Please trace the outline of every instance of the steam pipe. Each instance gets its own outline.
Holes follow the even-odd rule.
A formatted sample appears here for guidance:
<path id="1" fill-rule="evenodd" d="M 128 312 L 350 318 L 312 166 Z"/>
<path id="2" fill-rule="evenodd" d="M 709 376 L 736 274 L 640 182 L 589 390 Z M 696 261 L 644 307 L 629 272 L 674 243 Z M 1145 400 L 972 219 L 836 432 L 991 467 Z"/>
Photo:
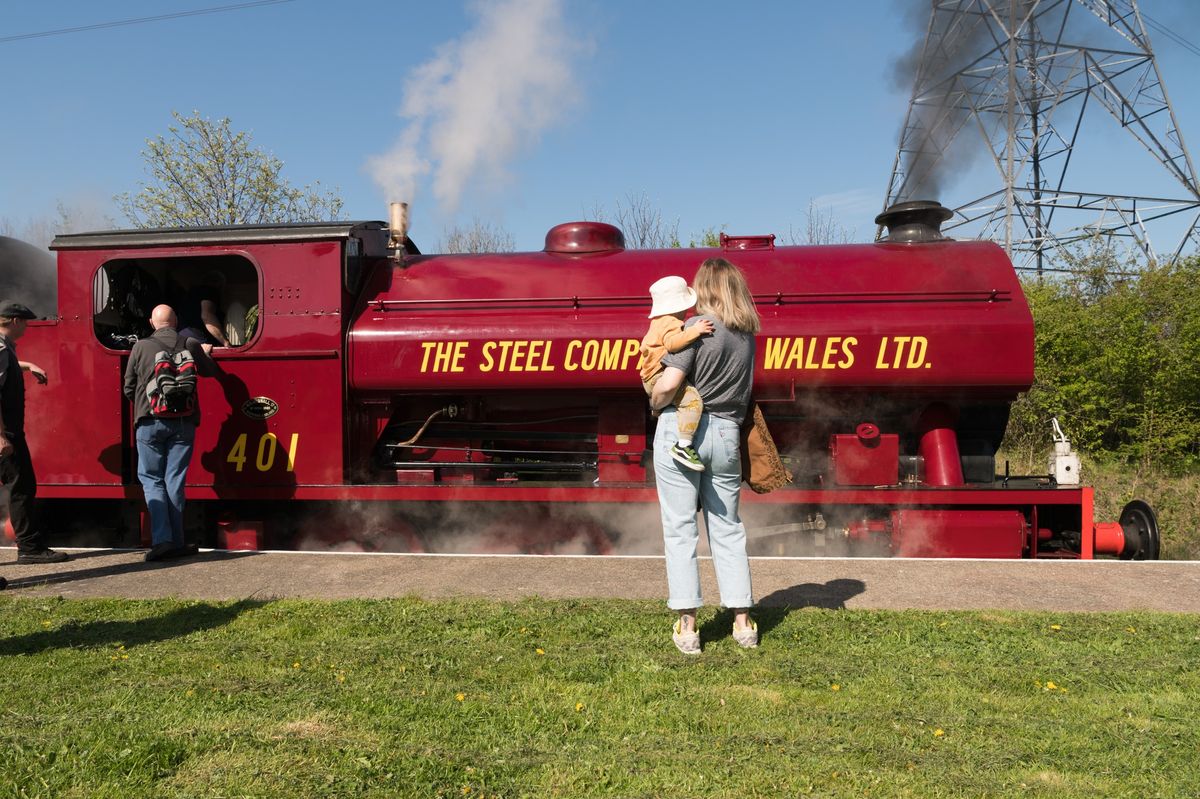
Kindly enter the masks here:
<path id="1" fill-rule="evenodd" d="M 452 405 L 437 410 L 430 415 L 414 435 L 405 441 L 394 444 L 397 448 L 414 446 L 422 436 L 433 421 L 440 416 L 445 415 L 450 418 L 454 418 L 457 414 L 457 406 Z"/>
<path id="2" fill-rule="evenodd" d="M 393 250 L 393 256 L 396 261 L 402 260 L 406 250 L 408 222 L 408 204 L 404 202 L 390 202 L 389 207 L 389 227 L 390 231 L 389 248 Z"/>

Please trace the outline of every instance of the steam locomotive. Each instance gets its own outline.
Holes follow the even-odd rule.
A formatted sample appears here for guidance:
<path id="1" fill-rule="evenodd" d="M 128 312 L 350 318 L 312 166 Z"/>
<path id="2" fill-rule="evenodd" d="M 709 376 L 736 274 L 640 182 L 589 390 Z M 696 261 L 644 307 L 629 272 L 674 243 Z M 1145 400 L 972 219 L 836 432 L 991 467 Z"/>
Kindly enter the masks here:
<path id="1" fill-rule="evenodd" d="M 998 472 L 996 458 L 1012 403 L 1034 380 L 1034 324 L 1012 264 L 996 244 L 945 240 L 938 227 L 950 213 L 935 202 L 895 206 L 880 216 L 890 235 L 878 243 L 841 246 L 777 247 L 774 235 L 722 236 L 718 249 L 628 250 L 616 226 L 576 221 L 550 228 L 542 252 L 422 255 L 406 234 L 406 211 L 397 204 L 389 222 L 350 222 L 97 232 L 57 236 L 59 313 L 30 325 L 21 353 L 51 373 L 51 384 L 31 390 L 27 426 L 42 497 L 59 518 L 85 519 L 126 539 L 145 529 L 131 414 L 120 387 L 129 351 L 153 305 L 205 280 L 219 285 L 229 346 L 214 350 L 221 375 L 200 383 L 202 419 L 188 476 L 189 524 L 202 543 L 238 548 L 296 545 L 294 519 L 308 517 L 322 545 L 352 543 L 360 532 L 342 511 L 380 511 L 393 532 L 386 549 L 429 548 L 432 519 L 479 509 L 493 545 L 520 551 L 624 551 L 614 518 L 639 507 L 654 528 L 656 497 L 648 448 L 655 424 L 636 374 L 648 307 L 647 286 L 667 274 L 691 278 L 705 257 L 724 256 L 744 270 L 762 318 L 755 367 L 755 395 L 795 481 L 769 495 L 744 494 L 750 549 L 757 554 L 869 553 L 902 556 L 1017 558 L 1158 558 L 1160 533 L 1146 503 L 1131 502 L 1116 523 L 1094 521 L 1092 488 L 1074 484 L 1070 452 L 1061 452 L 1057 472 L 1027 477 Z"/>

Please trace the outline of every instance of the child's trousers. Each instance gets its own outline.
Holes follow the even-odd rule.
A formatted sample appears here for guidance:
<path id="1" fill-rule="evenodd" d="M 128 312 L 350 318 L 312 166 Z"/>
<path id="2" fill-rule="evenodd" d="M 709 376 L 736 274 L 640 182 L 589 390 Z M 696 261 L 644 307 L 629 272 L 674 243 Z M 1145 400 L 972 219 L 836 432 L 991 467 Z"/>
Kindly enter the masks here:
<path id="1" fill-rule="evenodd" d="M 685 382 L 676 394 L 672 401 L 675 408 L 679 437 L 686 440 L 693 440 L 704 409 L 703 402 L 697 390 L 689 383 Z M 660 371 L 643 382 L 644 388 L 648 396 L 652 393 L 655 385 L 664 372 Z"/>

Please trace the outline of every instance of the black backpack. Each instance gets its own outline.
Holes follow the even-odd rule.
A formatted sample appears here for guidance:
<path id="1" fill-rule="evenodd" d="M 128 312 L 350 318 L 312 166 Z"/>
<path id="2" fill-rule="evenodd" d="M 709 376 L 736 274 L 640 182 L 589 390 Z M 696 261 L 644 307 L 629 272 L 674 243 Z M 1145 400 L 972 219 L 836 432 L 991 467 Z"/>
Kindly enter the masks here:
<path id="1" fill-rule="evenodd" d="M 191 353 L 184 345 L 179 351 L 162 350 L 156 356 L 153 366 L 152 375 L 146 386 L 146 392 L 152 416 L 170 418 L 184 417 L 194 414 L 196 405 L 197 365 Z"/>

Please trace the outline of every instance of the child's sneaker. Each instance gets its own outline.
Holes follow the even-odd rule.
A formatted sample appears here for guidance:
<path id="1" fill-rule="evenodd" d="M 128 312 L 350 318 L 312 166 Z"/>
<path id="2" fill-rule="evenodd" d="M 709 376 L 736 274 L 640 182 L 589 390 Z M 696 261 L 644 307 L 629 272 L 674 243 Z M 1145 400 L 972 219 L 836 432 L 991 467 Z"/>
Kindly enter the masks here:
<path id="1" fill-rule="evenodd" d="M 670 452 L 671 456 L 686 467 L 695 471 L 704 471 L 705 467 L 692 447 L 682 447 L 677 443 L 672 445 Z"/>

